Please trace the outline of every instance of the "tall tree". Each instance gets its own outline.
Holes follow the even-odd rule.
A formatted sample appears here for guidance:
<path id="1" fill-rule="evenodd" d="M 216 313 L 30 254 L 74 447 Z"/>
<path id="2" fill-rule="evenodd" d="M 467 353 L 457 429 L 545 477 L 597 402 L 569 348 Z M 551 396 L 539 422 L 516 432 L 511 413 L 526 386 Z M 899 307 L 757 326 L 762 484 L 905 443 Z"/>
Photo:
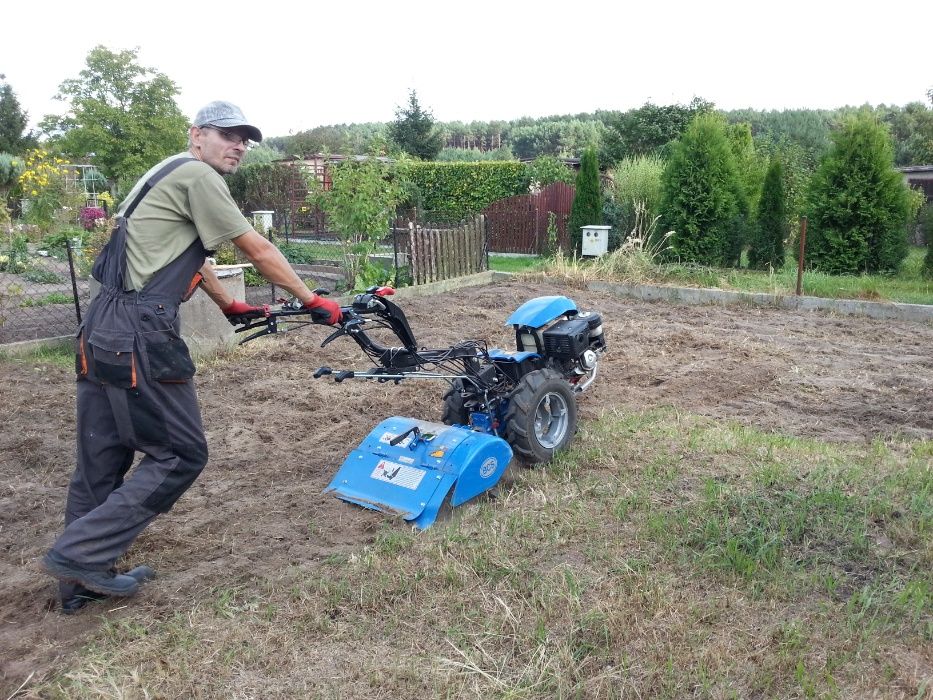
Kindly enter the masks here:
<path id="1" fill-rule="evenodd" d="M 445 139 L 443 133 L 437 128 L 432 113 L 428 110 L 423 109 L 419 103 L 416 91 L 411 89 L 407 107 L 396 109 L 396 121 L 390 126 L 389 133 L 391 139 L 406 153 L 423 160 L 433 160 L 442 149 Z"/>
<path id="2" fill-rule="evenodd" d="M 61 84 L 57 98 L 70 103 L 70 111 L 63 116 L 49 115 L 42 121 L 42 128 L 48 133 L 59 134 L 62 151 L 77 158 L 93 157 L 93 161 L 108 177 L 120 181 L 128 181 L 137 177 L 161 159 L 184 148 L 188 122 L 174 100 L 180 89 L 163 73 L 137 64 L 138 49 L 113 52 L 103 46 L 96 46 L 88 55 L 85 68 L 76 79 L 68 79 Z"/>
<path id="3" fill-rule="evenodd" d="M 5 80 L 5 75 L 0 74 L 0 152 L 15 154 L 23 153 L 29 146 L 29 138 L 24 134 L 28 119 L 27 113 L 22 110 L 18 100 L 12 88 Z"/>
<path id="4" fill-rule="evenodd" d="M 773 269 L 780 269 L 784 263 L 784 242 L 789 232 L 783 180 L 783 168 L 779 159 L 773 158 L 766 174 L 758 207 L 757 225 L 749 250 L 749 266 L 755 268 L 764 269 L 770 266 Z"/>
<path id="5" fill-rule="evenodd" d="M 833 135 L 833 147 L 821 163 L 811 182 L 808 209 L 810 223 L 806 253 L 809 263 L 825 272 L 848 274 L 896 270 L 908 252 L 906 228 L 909 212 L 908 189 L 901 174 L 894 169 L 893 146 L 887 129 L 873 115 L 863 114 L 846 121 L 840 131 Z"/>
<path id="6" fill-rule="evenodd" d="M 606 132 L 601 151 L 601 160 L 606 163 L 614 163 L 626 157 L 661 153 L 667 145 L 680 137 L 687 127 L 696 116 L 714 110 L 713 103 L 695 97 L 688 105 L 677 104 L 660 106 L 647 103 L 640 108 L 628 111 L 608 120 Z"/>
<path id="7" fill-rule="evenodd" d="M 702 114 L 693 121 L 679 141 L 674 144 L 662 177 L 662 215 L 665 230 L 674 231 L 671 241 L 672 252 L 683 261 L 718 266 L 731 264 L 735 241 L 741 230 L 741 206 L 738 193 L 740 188 L 734 154 L 727 135 L 726 126 L 721 117 L 713 114 Z"/>
<path id="8" fill-rule="evenodd" d="M 603 206 L 600 190 L 598 162 L 595 148 L 591 147 L 584 150 L 575 184 L 575 195 L 572 205 L 567 225 L 575 251 L 579 249 L 582 239 L 581 227 L 589 225 L 603 225 Z"/>

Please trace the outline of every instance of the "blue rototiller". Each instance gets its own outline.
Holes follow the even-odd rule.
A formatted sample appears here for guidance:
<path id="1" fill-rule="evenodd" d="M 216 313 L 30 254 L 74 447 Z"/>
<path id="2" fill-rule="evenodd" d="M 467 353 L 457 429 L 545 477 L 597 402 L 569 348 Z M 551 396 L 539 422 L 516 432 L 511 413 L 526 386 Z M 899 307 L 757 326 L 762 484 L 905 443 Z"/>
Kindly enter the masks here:
<path id="1" fill-rule="evenodd" d="M 565 296 L 545 296 L 529 300 L 514 311 L 505 323 L 514 327 L 517 350 L 489 349 L 484 341 L 468 340 L 440 349 L 419 348 L 402 308 L 387 298 L 395 293 L 391 287 L 374 287 L 355 297 L 351 305 L 344 308 L 340 326 L 322 342 L 322 347 L 342 336 L 350 336 L 376 365 L 367 371 L 317 369 L 315 377 L 333 376 L 337 382 L 359 377 L 382 382 L 420 379 L 445 380 L 450 387 L 443 397 L 443 424 L 396 416 L 383 420 L 346 459 L 326 489 L 342 499 L 371 509 L 396 514 L 422 528 L 431 526 L 449 493 L 451 505 L 457 506 L 495 486 L 514 455 L 528 463 L 546 462 L 572 439 L 576 429 L 577 411 L 575 395 L 584 391 L 596 377 L 599 356 L 607 349 L 600 314 L 581 310 Z M 317 319 L 294 302 L 266 309 L 264 318 L 239 318 L 237 333 L 259 328 L 242 342 L 282 330 L 279 326 L 310 323 Z"/>

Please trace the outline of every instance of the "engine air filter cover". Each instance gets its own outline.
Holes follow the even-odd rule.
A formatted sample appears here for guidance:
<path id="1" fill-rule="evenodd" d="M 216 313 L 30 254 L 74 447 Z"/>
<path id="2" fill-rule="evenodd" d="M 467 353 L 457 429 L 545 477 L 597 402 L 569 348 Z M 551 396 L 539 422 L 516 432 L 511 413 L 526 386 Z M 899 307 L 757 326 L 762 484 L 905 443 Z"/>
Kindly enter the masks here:
<path id="1" fill-rule="evenodd" d="M 562 359 L 574 359 L 580 356 L 589 346 L 590 324 L 586 319 L 572 318 L 557 322 L 543 332 L 545 354 L 551 356 Z"/>

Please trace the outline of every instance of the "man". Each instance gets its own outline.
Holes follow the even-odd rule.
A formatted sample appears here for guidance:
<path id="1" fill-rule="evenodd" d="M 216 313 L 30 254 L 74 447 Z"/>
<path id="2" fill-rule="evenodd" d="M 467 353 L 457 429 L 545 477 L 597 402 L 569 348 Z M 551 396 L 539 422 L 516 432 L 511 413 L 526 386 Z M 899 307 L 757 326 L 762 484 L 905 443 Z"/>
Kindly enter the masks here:
<path id="1" fill-rule="evenodd" d="M 341 319 L 340 306 L 309 291 L 276 247 L 255 231 L 239 211 L 222 176 L 236 171 L 251 141 L 261 141 L 262 135 L 232 103 L 219 101 L 204 106 L 189 129 L 189 149 L 158 164 L 138 182 L 118 211 L 118 225 L 92 269 L 102 288 L 89 307 L 77 339 L 77 464 L 68 491 L 64 531 L 41 561 L 46 572 L 59 579 L 63 612 L 72 612 L 94 598 L 133 595 L 152 570 L 141 566 L 125 575 L 115 572 L 115 562 L 158 514 L 167 512 L 200 474 L 209 457 L 193 380 L 195 369 L 179 331 L 178 308 L 199 283 L 229 318 L 262 315 L 262 310 L 230 297 L 205 261 L 210 251 L 231 240 L 268 280 L 294 294 L 320 322 L 335 324 Z M 145 454 L 131 475 L 124 480 L 137 451 Z"/>

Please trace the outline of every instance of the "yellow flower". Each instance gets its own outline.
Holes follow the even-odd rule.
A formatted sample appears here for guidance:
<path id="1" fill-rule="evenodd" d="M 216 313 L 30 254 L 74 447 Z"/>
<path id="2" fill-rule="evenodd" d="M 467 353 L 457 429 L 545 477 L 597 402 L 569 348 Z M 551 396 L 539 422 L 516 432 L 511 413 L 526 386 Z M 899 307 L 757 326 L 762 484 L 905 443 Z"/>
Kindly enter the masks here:
<path id="1" fill-rule="evenodd" d="M 33 196 L 37 196 L 38 194 L 37 190 L 33 189 L 31 192 L 32 197 Z"/>

